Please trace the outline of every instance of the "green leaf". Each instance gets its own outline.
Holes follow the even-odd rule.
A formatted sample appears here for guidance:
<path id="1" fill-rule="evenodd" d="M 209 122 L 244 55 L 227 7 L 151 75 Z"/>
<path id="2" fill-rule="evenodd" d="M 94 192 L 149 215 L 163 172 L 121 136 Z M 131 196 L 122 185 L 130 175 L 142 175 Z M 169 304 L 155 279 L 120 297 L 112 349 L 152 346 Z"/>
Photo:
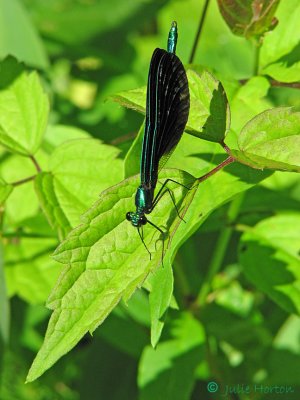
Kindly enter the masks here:
<path id="1" fill-rule="evenodd" d="M 196 368 L 204 357 L 205 337 L 205 333 L 203 328 L 197 320 L 187 313 L 182 313 L 179 318 L 175 319 L 171 328 L 172 339 L 160 343 L 155 350 L 149 346 L 145 349 L 142 355 L 139 367 L 138 378 L 138 385 L 140 389 L 140 394 L 139 399 L 143 400 L 162 399 L 186 400 L 190 399 L 191 394 L 196 376 Z"/>
<path id="2" fill-rule="evenodd" d="M 274 14 L 279 3 L 279 0 L 262 0 L 264 1 L 249 0 L 242 2 L 238 0 L 218 0 L 219 9 L 228 26 L 234 34 L 244 36 L 248 38 L 252 36 L 260 36 L 268 30 L 273 28 L 274 23 L 273 18 Z"/>
<path id="3" fill-rule="evenodd" d="M 44 303 L 48 296 L 62 267 L 48 256 L 57 247 L 57 238 L 26 238 L 18 237 L 16 233 L 15 241 L 12 240 L 5 248 L 5 270 L 8 293 L 10 297 L 16 294 L 28 303 L 35 304 L 40 304 Z"/>
<path id="4" fill-rule="evenodd" d="M 9 56 L 0 64 L 1 75 L 0 76 L 0 143 L 12 152 L 27 156 L 33 155 L 39 149 L 47 124 L 49 109 L 49 101 L 42 87 L 36 72 L 27 73 L 22 66 L 13 57 Z"/>
<path id="5" fill-rule="evenodd" d="M 48 125 L 45 133 L 45 137 L 42 145 L 43 149 L 44 149 L 50 153 L 52 153 L 54 149 L 65 142 L 69 140 L 83 138 L 90 138 L 91 136 L 87 132 L 83 130 L 73 126 L 61 125 Z"/>
<path id="6" fill-rule="evenodd" d="M 294 315 L 290 315 L 287 319 L 283 324 L 277 334 L 275 338 L 273 343 L 275 348 L 288 350 L 296 354 L 300 355 L 300 345 L 299 341 L 300 329 L 300 318 Z"/>
<path id="7" fill-rule="evenodd" d="M 150 325 L 150 315 L 149 306 L 148 295 L 146 291 L 142 290 L 143 291 L 135 291 L 134 293 L 128 300 L 126 299 L 120 306 L 132 320 L 137 322 L 142 325 L 148 328 Z"/>
<path id="8" fill-rule="evenodd" d="M 119 151 L 117 148 L 106 145 L 95 139 L 74 139 L 66 142 L 59 146 L 52 154 L 49 161 L 49 173 L 40 175 L 36 180 L 36 190 L 42 207 L 51 225 L 57 228 L 61 234 L 67 233 L 72 225 L 73 227 L 79 223 L 81 214 L 92 205 L 94 200 L 102 190 L 122 179 L 122 161 L 117 158 Z"/>
<path id="9" fill-rule="evenodd" d="M 137 232 L 125 218 L 126 212 L 134 207 L 134 196 L 139 183 L 139 175 L 126 180 L 102 193 L 99 200 L 84 216 L 83 223 L 69 234 L 66 240 L 59 246 L 54 255 L 57 261 L 67 264 L 58 284 L 49 299 L 48 304 L 54 311 L 50 320 L 44 343 L 33 364 L 28 376 L 28 381 L 34 380 L 53 364 L 58 359 L 72 348 L 87 331 L 93 332 L 102 322 L 123 297 L 127 298 L 137 287 L 141 286 L 147 275 L 159 265 L 161 260 L 162 242 L 159 233 L 150 226 L 146 226 L 144 230 L 144 239 L 152 255 L 152 262 Z M 164 196 L 155 209 L 155 213 L 151 214 L 151 222 L 159 226 L 163 223 L 167 225 L 167 229 L 171 238 L 178 227 L 179 222 L 169 196 Z M 175 179 L 180 182 L 191 185 L 194 180 L 190 175 L 168 169 L 162 176 Z M 173 191 L 175 199 L 179 200 L 186 189 L 173 183 L 170 187 Z"/>
<path id="10" fill-rule="evenodd" d="M 273 108 L 258 115 L 246 124 L 239 135 L 238 142 L 240 151 L 232 151 L 233 156 L 239 161 L 248 165 L 254 168 L 267 168 L 291 171 L 300 172 L 300 112 L 293 111 L 293 108 Z"/>
<path id="11" fill-rule="evenodd" d="M 21 228 L 24 219 L 34 216 L 38 213 L 38 201 L 35 192 L 34 193 L 33 180 L 21 185 L 15 186 L 13 190 L 10 194 L 5 203 L 5 214 L 6 222 L 10 225 L 19 225 Z M 5 157 L 0 164 L 1 175 L 6 182 L 16 182 L 34 175 L 36 170 L 31 160 L 16 154 L 12 154 Z"/>
<path id="12" fill-rule="evenodd" d="M 127 91 L 122 91 L 108 98 L 112 100 L 127 108 L 132 109 L 143 114 L 145 114 L 146 110 L 146 90 L 147 90 L 146 86 L 143 86 L 143 87 Z"/>
<path id="13" fill-rule="evenodd" d="M 7 184 L 1 177 L 0 179 L 0 205 L 3 204 L 8 197 L 12 191 L 13 190 L 13 186 L 9 184 Z"/>
<path id="14" fill-rule="evenodd" d="M 49 300 L 49 306 L 55 309 L 50 321 L 44 344 L 39 353 L 28 376 L 28 380 L 34 380 L 53 364 L 60 357 L 71 349 L 88 330 L 93 331 L 106 317 L 122 297 L 128 298 L 138 286 L 142 285 L 149 272 L 154 270 L 161 260 L 161 242 L 156 240 L 160 237 L 150 226 L 145 226 L 144 238 L 149 249 L 152 253 L 152 262 L 149 261 L 149 257 L 136 231 L 125 218 L 126 212 L 134 209 L 134 197 L 139 181 L 139 176 L 128 179 L 102 193 L 99 201 L 86 215 L 83 224 L 70 233 L 67 240 L 57 249 L 56 260 L 68 264 Z M 196 193 L 195 188 L 187 193 L 185 189 L 175 184 L 170 184 L 170 189 L 174 191 L 175 199 L 186 223 L 182 223 L 178 217 L 169 196 L 164 196 L 151 215 L 151 221 L 169 232 L 173 240 L 164 258 L 165 266 L 172 260 L 181 244 L 198 228 L 212 211 L 229 200 L 235 195 L 248 189 L 266 177 L 269 173 L 258 171 L 236 163 L 203 182 Z M 187 134 L 185 138 L 192 155 L 199 149 L 199 157 L 209 158 L 210 163 L 194 156 L 187 165 L 203 174 L 213 165 L 223 160 L 225 156 L 208 153 L 215 149 L 222 151 L 221 147 L 213 143 L 201 141 Z M 171 178 L 190 186 L 193 180 L 191 176 L 171 170 L 163 170 L 160 174 L 160 182 L 167 178 Z M 186 194 L 183 207 L 178 201 Z M 202 170 L 196 166 L 202 164 Z M 61 334 L 61 328 L 66 334 Z M 179 157 L 174 153 L 173 158 Z"/>
<path id="15" fill-rule="evenodd" d="M 18 0 L 12 0 L 8 1 L 0 1 L 0 57 L 3 58 L 10 54 L 32 66 L 38 67 L 44 69 L 48 67 L 49 62 L 43 44 L 22 3 Z"/>
<path id="16" fill-rule="evenodd" d="M 300 333 L 300 317 L 291 314 L 282 325 L 273 340 L 273 345 L 271 349 L 268 353 L 268 357 L 266 358 L 264 367 L 268 372 L 268 383 L 276 385 L 280 384 L 287 385 L 299 385 L 299 381 L 297 372 L 299 369 L 300 363 L 299 359 L 300 353 L 300 345 L 299 341 Z M 286 368 L 282 369 L 283 362 Z"/>
<path id="17" fill-rule="evenodd" d="M 273 78 L 283 82 L 298 82 L 300 79 L 300 53 L 299 49 L 300 35 L 299 18 L 300 20 L 300 5 L 298 0 L 280 1 L 276 16 L 279 22 L 275 29 L 267 35 L 264 39 L 260 54 L 260 64 L 262 73 L 269 75 Z"/>
<path id="18" fill-rule="evenodd" d="M 171 302 L 173 291 L 173 286 L 174 280 L 172 266 L 169 261 L 164 267 L 157 270 L 151 280 L 151 289 L 149 297 L 150 310 L 151 318 L 151 345 L 155 348 L 157 344 L 161 335 L 165 320 L 166 313 Z"/>
<path id="19" fill-rule="evenodd" d="M 188 68 L 187 73 L 190 91 L 190 109 L 189 118 L 185 129 L 188 133 L 206 140 L 216 142 L 220 142 L 224 139 L 226 132 L 229 128 L 230 122 L 230 113 L 227 98 L 222 84 L 207 71 L 203 71 L 198 73 Z M 124 106 L 145 114 L 146 98 L 146 87 L 121 93 L 110 97 L 115 101 Z"/>
<path id="20" fill-rule="evenodd" d="M 213 282 L 213 290 L 218 292 L 216 298 L 215 303 L 240 316 L 245 318 L 249 315 L 254 303 L 254 296 L 252 292 L 243 289 L 239 282 L 235 281 L 229 282 L 224 282 L 224 287 L 215 287 L 216 281 L 221 280 L 227 280 L 223 275 L 216 275 Z"/>
<path id="21" fill-rule="evenodd" d="M 61 240 L 66 237 L 67 233 L 71 230 L 71 226 L 60 205 L 57 197 L 55 192 L 54 183 L 54 176 L 50 173 L 39 173 L 35 179 L 35 190 L 38 196 L 41 208 L 42 208 L 50 224 L 58 233 L 58 235 Z"/>
<path id="22" fill-rule="evenodd" d="M 187 72 L 189 82 L 191 107 L 189 117 L 186 128 L 187 132 L 203 139 L 215 142 L 222 142 L 229 127 L 230 123 L 230 113 L 227 98 L 222 84 L 207 71 L 204 71 L 199 74 L 190 69 Z"/>
<path id="23" fill-rule="evenodd" d="M 257 288 L 265 293 L 281 307 L 290 313 L 295 313 L 300 314 L 300 261 L 299 254 L 300 242 L 299 237 L 300 217 L 299 213 L 278 215 L 264 220 L 242 235 L 239 257 L 246 276 Z"/>
<path id="24" fill-rule="evenodd" d="M 272 107 L 272 103 L 266 99 L 270 86 L 269 81 L 264 77 L 257 76 L 250 79 L 237 90 L 230 104 L 231 118 L 231 125 L 230 132 L 227 134 L 225 142 L 231 148 L 237 148 L 237 144 L 238 134 L 247 122 L 258 114 Z"/>
<path id="25" fill-rule="evenodd" d="M 143 123 L 140 129 L 125 157 L 124 164 L 124 174 L 125 178 L 135 175 L 135 174 L 139 173 L 140 169 L 140 157 L 142 146 L 143 141 L 145 124 Z"/>

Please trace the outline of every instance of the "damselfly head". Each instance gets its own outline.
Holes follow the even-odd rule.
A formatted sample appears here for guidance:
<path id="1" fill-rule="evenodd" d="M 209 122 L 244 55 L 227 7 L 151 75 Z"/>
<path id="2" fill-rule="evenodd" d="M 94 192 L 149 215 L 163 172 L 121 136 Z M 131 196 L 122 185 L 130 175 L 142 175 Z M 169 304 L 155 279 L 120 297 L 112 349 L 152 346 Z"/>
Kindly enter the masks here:
<path id="1" fill-rule="evenodd" d="M 147 223 L 147 219 L 145 215 L 143 214 L 141 215 L 140 213 L 132 212 L 127 212 L 126 215 L 126 219 L 131 222 L 134 227 L 139 227 L 146 224 Z"/>

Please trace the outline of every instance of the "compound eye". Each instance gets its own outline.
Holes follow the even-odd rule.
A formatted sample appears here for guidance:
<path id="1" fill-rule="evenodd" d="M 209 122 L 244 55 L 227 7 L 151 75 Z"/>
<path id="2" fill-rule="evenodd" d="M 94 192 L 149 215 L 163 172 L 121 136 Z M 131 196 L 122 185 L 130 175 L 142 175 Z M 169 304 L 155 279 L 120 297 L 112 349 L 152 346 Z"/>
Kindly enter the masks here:
<path id="1" fill-rule="evenodd" d="M 126 215 L 126 219 L 129 221 L 131 221 L 131 212 L 127 212 Z"/>
<path id="2" fill-rule="evenodd" d="M 146 216 L 143 215 L 140 219 L 140 223 L 143 225 L 145 225 L 147 223 L 147 219 Z"/>

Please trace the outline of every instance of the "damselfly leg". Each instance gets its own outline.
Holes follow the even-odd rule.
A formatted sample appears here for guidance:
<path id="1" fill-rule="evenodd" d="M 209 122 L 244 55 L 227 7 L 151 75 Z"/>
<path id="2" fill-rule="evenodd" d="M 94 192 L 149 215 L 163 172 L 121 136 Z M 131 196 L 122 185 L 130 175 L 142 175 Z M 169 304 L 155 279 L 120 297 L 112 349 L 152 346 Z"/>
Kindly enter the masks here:
<path id="1" fill-rule="evenodd" d="M 190 190 L 190 188 L 183 184 L 172 179 L 168 178 L 163 184 L 161 188 L 159 190 L 153 201 L 153 204 L 151 210 L 152 211 L 158 203 L 160 199 L 164 196 L 164 194 L 168 192 L 175 208 L 177 213 L 178 217 L 185 222 L 183 218 L 181 217 L 177 206 L 175 200 L 174 193 L 168 188 L 166 188 L 167 183 L 171 181 L 187 189 L 188 190 Z"/>

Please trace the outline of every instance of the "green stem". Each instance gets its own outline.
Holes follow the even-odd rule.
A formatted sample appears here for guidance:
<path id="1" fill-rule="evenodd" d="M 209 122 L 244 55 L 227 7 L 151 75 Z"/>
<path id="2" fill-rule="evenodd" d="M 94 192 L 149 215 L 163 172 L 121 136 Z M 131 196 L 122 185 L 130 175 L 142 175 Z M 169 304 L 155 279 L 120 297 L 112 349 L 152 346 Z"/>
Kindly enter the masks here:
<path id="1" fill-rule="evenodd" d="M 209 266 L 207 275 L 202 286 L 197 298 L 197 302 L 200 307 L 204 305 L 206 301 L 207 296 L 211 288 L 211 283 L 213 279 L 216 274 L 220 269 L 222 265 L 225 254 L 234 229 L 232 225 L 239 213 L 242 203 L 244 199 L 244 192 L 235 198 L 230 204 L 227 213 L 227 225 L 221 232 L 217 241 L 211 261 Z"/>
<path id="2" fill-rule="evenodd" d="M 190 57 L 188 62 L 191 63 L 193 62 L 197 46 L 198 46 L 199 41 L 200 37 L 203 27 L 209 3 L 209 0 L 205 0 L 205 1 L 202 13 L 199 24 L 197 33 L 194 41 L 193 46 Z"/>
<path id="3" fill-rule="evenodd" d="M 261 43 L 258 41 L 256 41 L 255 44 L 255 53 L 254 64 L 253 75 L 255 76 L 259 75 L 259 63 L 260 55 Z"/>

